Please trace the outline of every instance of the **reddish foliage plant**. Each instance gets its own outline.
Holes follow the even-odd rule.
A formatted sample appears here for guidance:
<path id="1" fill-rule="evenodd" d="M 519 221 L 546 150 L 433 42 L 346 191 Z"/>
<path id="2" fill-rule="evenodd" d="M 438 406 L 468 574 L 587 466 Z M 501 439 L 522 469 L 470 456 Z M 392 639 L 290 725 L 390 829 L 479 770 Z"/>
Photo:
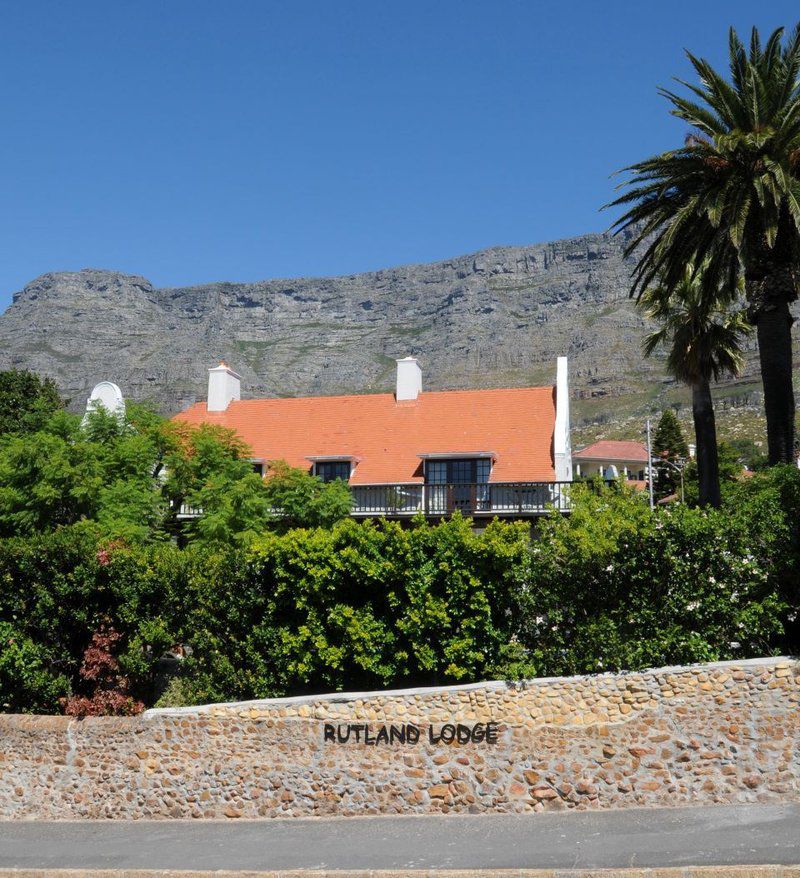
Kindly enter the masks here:
<path id="1" fill-rule="evenodd" d="M 113 553 L 117 550 L 125 547 L 125 542 L 122 540 L 112 540 L 103 547 L 97 550 L 96 555 L 96 560 L 99 565 L 104 567 L 108 565 L 111 561 Z"/>
<path id="2" fill-rule="evenodd" d="M 109 716 L 132 715 L 140 712 L 145 708 L 142 703 L 133 699 L 128 693 L 129 683 L 126 677 L 120 673 L 119 663 L 113 654 L 122 635 L 115 631 L 111 625 L 103 623 L 93 635 L 90 643 L 84 653 L 79 675 L 83 685 L 89 691 L 89 695 L 72 695 L 64 701 L 64 710 L 67 715 L 82 717 L 87 716 Z"/>

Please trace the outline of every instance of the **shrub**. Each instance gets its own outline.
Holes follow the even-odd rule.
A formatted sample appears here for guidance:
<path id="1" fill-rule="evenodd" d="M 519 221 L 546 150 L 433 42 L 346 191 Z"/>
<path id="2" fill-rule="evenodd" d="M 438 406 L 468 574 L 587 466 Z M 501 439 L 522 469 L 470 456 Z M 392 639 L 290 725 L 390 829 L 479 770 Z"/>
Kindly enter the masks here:
<path id="1" fill-rule="evenodd" d="M 0 621 L 0 710 L 7 712 L 42 713 L 53 713 L 58 711 L 62 700 L 69 691 L 69 678 L 52 669 L 52 656 L 44 644 L 36 642 L 8 622 Z"/>
<path id="2" fill-rule="evenodd" d="M 0 540 L 0 622 L 10 626 L 38 649 L 37 669 L 52 676 L 55 697 L 67 697 L 75 687 L 80 691 L 80 668 L 85 651 L 104 620 L 109 620 L 119 637 L 115 644 L 122 670 L 130 680 L 132 696 L 148 701 L 151 696 L 156 665 L 165 648 L 173 643 L 172 631 L 183 614 L 185 555 L 172 545 L 134 546 L 104 540 L 94 525 L 83 523 L 31 538 Z M 32 710 L 41 700 L 39 679 L 17 678 L 15 704 L 30 704 Z M 9 684 L 0 680 L 0 703 L 8 702 Z M 0 664 L 6 648 L 0 639 Z"/>
<path id="3" fill-rule="evenodd" d="M 120 671 L 120 665 L 114 654 L 121 638 L 111 625 L 104 622 L 94 634 L 84 653 L 78 676 L 85 690 L 85 694 L 74 694 L 64 700 L 64 711 L 67 715 L 83 717 L 88 716 L 131 715 L 142 711 L 145 707 L 142 703 L 135 700 L 129 694 L 130 682 Z"/>
<path id="4" fill-rule="evenodd" d="M 528 527 L 494 523 L 483 536 L 474 534 L 468 522 L 458 517 L 435 528 L 422 522 L 408 530 L 395 523 L 342 521 L 331 529 L 293 530 L 283 535 L 269 534 L 257 539 L 247 552 L 228 551 L 205 557 L 201 592 L 193 594 L 183 635 L 192 642 L 193 654 L 184 667 L 202 700 L 272 696 L 293 693 L 463 681 L 480 677 L 488 663 L 498 664 L 511 635 L 517 591 L 529 564 Z"/>
<path id="5" fill-rule="evenodd" d="M 780 643 L 788 603 L 775 591 L 774 565 L 762 549 L 775 547 L 773 535 L 781 515 L 772 507 L 752 511 L 746 519 L 724 511 L 704 510 L 678 505 L 652 513 L 642 498 L 628 491 L 575 489 L 575 509 L 569 518 L 550 517 L 542 526 L 541 539 L 535 544 L 533 571 L 521 640 L 529 645 L 539 674 L 570 674 L 732 658 L 769 653 Z"/>
<path id="6" fill-rule="evenodd" d="M 459 515 L 438 525 L 342 520 L 330 527 L 262 533 L 245 542 L 176 544 L 109 540 L 96 525 L 83 522 L 31 537 L 0 540 L 0 704 L 4 710 L 50 711 L 73 694 L 72 708 L 85 713 L 98 690 L 87 677 L 87 649 L 103 652 L 97 638 L 106 624 L 108 674 L 99 690 L 120 694 L 119 704 L 95 704 L 100 711 L 132 709 L 129 702 L 192 703 L 308 693 L 591 672 L 748 656 L 797 650 L 800 495 L 800 471 L 775 468 L 736 486 L 721 510 L 701 510 L 679 505 L 651 512 L 645 498 L 618 487 L 575 486 L 572 515 L 546 517 L 533 544 L 527 523 L 494 522 L 479 534 Z M 179 674 L 166 686 L 162 658 L 166 652 L 183 655 Z"/>

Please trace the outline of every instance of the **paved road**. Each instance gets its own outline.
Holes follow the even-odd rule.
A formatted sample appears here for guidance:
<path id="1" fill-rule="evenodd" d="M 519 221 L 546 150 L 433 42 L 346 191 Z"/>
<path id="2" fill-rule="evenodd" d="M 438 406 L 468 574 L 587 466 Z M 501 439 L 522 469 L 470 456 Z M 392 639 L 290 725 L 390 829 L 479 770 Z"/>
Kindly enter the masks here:
<path id="1" fill-rule="evenodd" d="M 518 868 L 583 868 L 750 864 L 800 864 L 800 805 L 749 805 L 561 814 L 343 818 L 335 819 L 280 819 L 268 821 L 0 822 L 0 866 L 83 868 L 265 869 Z"/>

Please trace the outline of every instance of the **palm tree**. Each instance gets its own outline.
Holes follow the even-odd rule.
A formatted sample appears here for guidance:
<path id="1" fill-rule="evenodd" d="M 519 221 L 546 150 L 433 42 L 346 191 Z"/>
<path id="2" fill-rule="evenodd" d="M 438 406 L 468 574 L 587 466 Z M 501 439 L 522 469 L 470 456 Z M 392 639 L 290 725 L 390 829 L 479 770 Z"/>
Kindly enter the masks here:
<path id="1" fill-rule="evenodd" d="M 691 388 L 693 417 L 696 437 L 700 505 L 719 506 L 721 502 L 715 418 L 710 383 L 726 373 L 734 375 L 739 373 L 743 364 L 742 341 L 751 328 L 741 310 L 731 310 L 728 296 L 711 296 L 702 269 L 698 272 L 690 265 L 685 268 L 682 280 L 674 289 L 662 284 L 647 288 L 638 302 L 648 317 L 660 324 L 658 328 L 646 336 L 643 346 L 645 356 L 650 356 L 659 346 L 667 349 L 667 371 Z"/>
<path id="2" fill-rule="evenodd" d="M 763 47 L 754 27 L 748 52 L 732 28 L 729 39 L 730 82 L 715 71 L 707 61 L 686 53 L 700 78 L 699 86 L 680 81 L 698 101 L 691 100 L 662 88 L 660 92 L 671 104 L 671 113 L 692 127 L 683 147 L 649 158 L 626 169 L 633 176 L 622 186 L 628 190 L 611 204 L 629 206 L 614 226 L 617 233 L 627 229 L 631 234 L 627 255 L 640 248 L 631 294 L 637 296 L 658 279 L 672 289 L 681 281 L 686 264 L 704 265 L 710 293 L 722 288 L 734 289 L 738 277 L 744 277 L 749 319 L 757 328 L 770 464 L 793 461 L 795 404 L 792 384 L 791 317 L 789 306 L 797 297 L 800 278 L 800 23 L 784 43 L 782 28 L 775 31 Z"/>

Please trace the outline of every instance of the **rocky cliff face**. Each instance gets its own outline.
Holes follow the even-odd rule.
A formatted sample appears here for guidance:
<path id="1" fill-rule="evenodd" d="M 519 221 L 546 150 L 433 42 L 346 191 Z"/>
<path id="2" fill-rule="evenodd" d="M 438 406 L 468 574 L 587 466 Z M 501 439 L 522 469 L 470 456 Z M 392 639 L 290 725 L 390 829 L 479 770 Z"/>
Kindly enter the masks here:
<path id="1" fill-rule="evenodd" d="M 621 255 L 625 242 L 603 233 L 538 245 L 494 248 L 434 264 L 414 265 L 343 277 L 212 284 L 159 290 L 144 278 L 101 270 L 44 274 L 24 287 L 0 319 L 0 368 L 27 368 L 54 378 L 75 409 L 82 408 L 91 387 L 102 378 L 118 382 L 127 398 L 154 400 L 164 412 L 173 412 L 206 395 L 206 369 L 224 358 L 242 374 L 244 396 L 328 394 L 392 390 L 395 358 L 414 353 L 422 361 L 424 386 L 430 389 L 512 386 L 553 382 L 557 355 L 568 354 L 577 421 L 592 422 L 618 414 L 652 407 L 656 397 L 675 394 L 658 360 L 644 362 L 639 351 L 645 325 L 628 298 L 629 263 Z M 740 391 L 753 394 L 752 357 Z"/>

